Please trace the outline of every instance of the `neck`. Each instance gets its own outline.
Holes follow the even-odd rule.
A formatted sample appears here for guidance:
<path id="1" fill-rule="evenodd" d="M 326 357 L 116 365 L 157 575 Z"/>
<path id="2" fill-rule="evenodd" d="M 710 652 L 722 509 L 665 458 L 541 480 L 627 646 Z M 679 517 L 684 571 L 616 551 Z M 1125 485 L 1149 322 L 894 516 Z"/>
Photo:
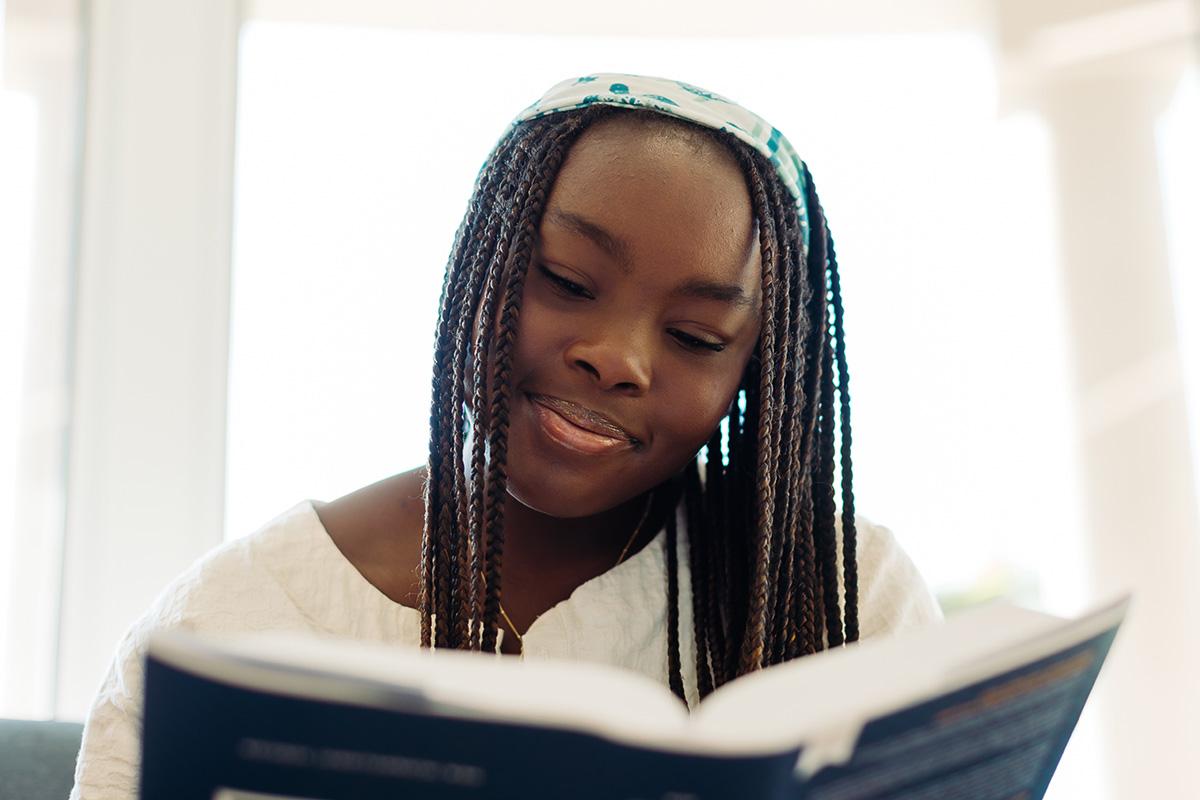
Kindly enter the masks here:
<path id="1" fill-rule="evenodd" d="M 506 498 L 503 576 L 503 605 L 519 631 L 525 632 L 536 617 L 555 604 L 565 599 L 583 583 L 613 568 L 628 543 L 627 559 L 654 537 L 668 514 L 673 512 L 677 495 L 670 483 L 654 491 L 652 507 L 639 528 L 648 499 L 645 493 L 602 513 L 579 518 L 558 518 L 546 515 L 524 505 L 510 495 Z M 636 528 L 638 535 L 630 540 Z"/>
<path id="2" fill-rule="evenodd" d="M 614 566 L 618 556 L 643 518 L 648 498 L 646 494 L 641 494 L 613 508 L 597 514 L 575 518 L 561 518 L 549 516 L 529 507 L 510 495 L 506 498 L 504 514 L 505 522 L 504 562 L 506 579 L 526 575 L 545 575 L 549 572 L 592 572 L 596 574 Z M 639 529 L 639 534 L 629 548 L 629 553 L 653 536 L 653 510 Z"/>

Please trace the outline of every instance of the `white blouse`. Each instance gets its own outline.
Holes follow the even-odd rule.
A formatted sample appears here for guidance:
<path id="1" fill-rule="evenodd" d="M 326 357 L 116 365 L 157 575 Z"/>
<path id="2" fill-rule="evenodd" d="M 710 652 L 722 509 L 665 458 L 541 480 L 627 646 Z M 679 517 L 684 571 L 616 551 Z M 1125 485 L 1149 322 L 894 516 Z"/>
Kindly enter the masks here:
<path id="1" fill-rule="evenodd" d="M 144 655 L 152 631 L 177 626 L 203 632 L 297 631 L 418 647 L 421 615 L 414 609 L 397 604 L 368 582 L 337 548 L 320 521 L 313 502 L 305 500 L 254 533 L 216 548 L 170 584 L 125 635 L 90 710 L 77 763 L 71 800 L 99 800 L 137 797 Z M 667 630 L 665 527 L 650 543 L 621 564 L 579 586 L 570 596 L 538 617 L 523 636 L 523 658 L 551 658 L 593 662 L 631 669 L 667 684 Z M 860 638 L 864 638 L 940 620 L 940 609 L 913 564 L 886 528 L 857 520 Z M 679 628 L 684 685 L 690 704 L 695 705 L 697 694 L 694 658 L 691 602 L 680 601 Z M 691 598 L 685 536 L 679 536 L 679 597 Z M 683 533 L 682 504 L 677 517 Z"/>

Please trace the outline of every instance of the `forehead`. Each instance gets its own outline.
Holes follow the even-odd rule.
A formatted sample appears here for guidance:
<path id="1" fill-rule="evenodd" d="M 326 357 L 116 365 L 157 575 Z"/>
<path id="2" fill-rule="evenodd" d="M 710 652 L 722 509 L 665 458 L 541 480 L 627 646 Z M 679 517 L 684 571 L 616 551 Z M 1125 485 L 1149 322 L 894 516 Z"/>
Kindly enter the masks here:
<path id="1" fill-rule="evenodd" d="M 580 233 L 562 224 L 562 212 L 587 220 L 615 238 L 627 267 L 635 273 L 650 271 L 659 276 L 702 277 L 744 284 L 748 294 L 758 294 L 759 268 L 757 236 L 749 193 L 743 173 L 732 153 L 699 132 L 674 124 L 648 124 L 639 120 L 624 121 L 619 116 L 597 124 L 583 134 L 571 150 L 552 188 L 542 227 L 543 239 Z"/>

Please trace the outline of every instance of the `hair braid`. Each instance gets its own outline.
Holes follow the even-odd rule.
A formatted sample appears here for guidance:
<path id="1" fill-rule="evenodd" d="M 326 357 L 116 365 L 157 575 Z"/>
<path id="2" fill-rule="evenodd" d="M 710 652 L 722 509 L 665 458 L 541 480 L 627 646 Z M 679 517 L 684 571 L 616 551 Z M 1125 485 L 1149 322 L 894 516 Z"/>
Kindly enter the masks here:
<path id="1" fill-rule="evenodd" d="M 759 340 L 760 365 L 759 382 L 756 477 L 756 511 L 753 538 L 751 585 L 747 618 L 747 627 L 740 657 L 740 671 L 744 673 L 760 668 L 764 664 L 768 615 L 770 611 L 770 565 L 774 536 L 774 477 L 775 411 L 773 399 L 776 364 L 776 335 L 774 316 L 777 291 L 775 228 L 773 218 L 763 216 L 768 203 L 757 164 L 743 153 L 741 160 L 750 180 L 750 191 L 753 210 L 759 220 L 762 267 L 762 301 L 764 317 Z"/>
<path id="2" fill-rule="evenodd" d="M 707 581 L 712 572 L 707 552 L 711 536 L 706 513 L 701 508 L 704 498 L 701 488 L 697 460 L 692 460 L 684 470 L 684 485 L 685 509 L 688 531 L 688 550 L 692 583 Z M 700 695 L 705 696 L 713 690 L 713 680 L 712 669 L 707 657 L 711 647 L 709 638 L 714 629 L 709 614 L 714 610 L 709 600 L 709 591 L 692 589 L 692 600 L 694 640 L 697 654 L 697 682 Z M 715 438 L 719 449 L 719 429 L 708 442 L 708 457 L 705 464 L 706 479 L 711 487 L 720 483 L 720 450 L 715 463 L 712 457 Z"/>
<path id="3" fill-rule="evenodd" d="M 796 626 L 791 612 L 797 598 L 793 583 L 793 558 L 796 537 L 794 520 L 796 498 L 794 488 L 799 475 L 795 467 L 795 454 L 798 442 L 795 432 L 798 403 L 788 401 L 794 397 L 798 358 L 802 358 L 803 337 L 797 337 L 795 329 L 803 326 L 802 309 L 798 303 L 801 294 L 799 277 L 801 265 L 798 256 L 798 231 L 795 227 L 795 206 L 778 181 L 762 181 L 768 203 L 762 214 L 771 214 L 777 233 L 782 293 L 778 300 L 775 316 L 779 345 L 778 364 L 774 408 L 777 414 L 774 456 L 779 467 L 771 472 L 776 484 L 776 516 L 779 521 L 779 533 L 773 555 L 774 569 L 772 584 L 775 594 L 770 632 L 770 664 L 784 660 L 789 633 Z"/>
<path id="4" fill-rule="evenodd" d="M 842 492 L 843 574 L 846 601 L 845 610 L 846 642 L 858 640 L 857 573 L 855 507 L 852 484 L 853 470 L 851 453 L 852 437 L 850 411 L 849 379 L 845 343 L 842 302 L 834 241 L 830 232 L 809 171 L 808 176 L 809 203 L 821 217 L 827 249 L 827 270 L 832 323 L 833 347 L 836 361 L 840 444 L 839 448 Z"/>
<path id="5" fill-rule="evenodd" d="M 434 379 L 432 388 L 431 439 L 429 466 L 425 488 L 425 522 L 422 540 L 422 565 L 428 564 L 420 584 L 420 604 L 423 609 L 434 602 L 435 584 L 443 560 L 439 557 L 440 548 L 434 532 L 441 531 L 448 523 L 449 506 L 441 502 L 442 498 L 453 494 L 450 484 L 456 463 L 445 454 L 456 452 L 459 439 L 453 413 L 460 386 L 453 382 L 445 388 L 439 377 L 446 367 L 447 352 L 456 349 L 451 333 L 458 325 L 460 309 L 455 299 L 462 294 L 463 272 L 453 267 L 474 248 L 479 221 L 487 216 L 480 208 L 491 195 L 489 178 L 495 173 L 485 167 L 477 182 L 476 195 L 459 230 L 443 284 L 434 357 Z M 432 645 L 431 618 L 422 613 L 422 646 Z M 457 358 L 450 369 L 457 375 Z M 447 387 L 450 394 L 449 399 L 444 397 Z"/>
<path id="6" fill-rule="evenodd" d="M 453 428 L 456 433 L 453 444 L 452 492 L 458 499 L 455 510 L 457 530 L 466 537 L 465 544 L 457 547 L 456 565 L 467 577 L 460 582 L 454 603 L 461 609 L 455 616 L 455 645 L 475 649 L 479 648 L 478 609 L 481 586 L 481 554 L 480 527 L 472 522 L 462 465 L 463 447 L 468 421 L 464 420 L 465 382 L 456 380 L 451 404 Z M 515 170 L 499 170 L 494 166 L 515 151 L 514 160 L 527 158 L 530 141 L 539 134 L 539 128 L 531 128 L 522 138 L 507 141 L 488 162 L 482 174 L 480 191 L 490 202 L 493 192 L 498 203 L 509 203 L 512 195 Z M 477 351 L 471 340 L 475 309 L 471 294 L 464 293 L 458 308 L 456 339 L 451 374 L 461 376 L 468 352 Z M 486 228 L 480 234 L 467 271 L 467 285 L 475 285 L 496 249 L 498 217 L 490 214 Z M 472 428 L 472 443 L 476 439 Z"/>
<path id="7" fill-rule="evenodd" d="M 812 604 L 809 616 L 804 622 L 806 636 L 794 656 L 814 652 L 824 647 L 827 626 L 825 568 L 829 536 L 832 532 L 829 521 L 818 517 L 817 510 L 822 501 L 819 476 L 815 473 L 821 457 L 819 422 L 823 367 L 825 288 L 824 270 L 825 252 L 822 217 L 819 210 L 809 207 L 812 223 L 811 248 L 807 255 L 808 271 L 803 278 L 806 326 L 804 351 L 805 355 L 800 445 L 800 462 L 801 476 L 799 529 L 811 531 L 812 535 L 800 539 L 802 555 L 806 562 L 800 564 L 805 576 L 804 585 L 812 594 Z M 837 597 L 835 585 L 832 597 Z"/>
<path id="8" fill-rule="evenodd" d="M 821 570 L 824 599 L 826 635 L 828 646 L 836 646 L 845 642 L 841 616 L 837 570 L 836 507 L 834 488 L 835 467 L 834 460 L 835 445 L 834 428 L 834 392 L 832 352 L 829 342 L 832 326 L 829 320 L 829 292 L 827 285 L 825 234 L 822 218 L 818 235 L 817 228 L 818 220 L 814 217 L 814 239 L 820 244 L 812 249 L 819 263 L 819 291 L 814 298 L 819 331 L 818 346 L 820 369 L 819 400 L 817 408 L 817 426 L 818 470 L 814 478 L 814 528 L 821 532 L 816 541 Z"/>
<path id="9" fill-rule="evenodd" d="M 506 462 L 508 383 L 511 343 L 515 337 L 516 313 L 528 260 L 528 248 L 523 253 L 519 245 L 527 236 L 528 217 L 541 214 L 545 194 L 535 203 L 530 201 L 530 189 L 537 177 L 543 178 L 548 166 L 542 163 L 545 152 L 553 147 L 554 136 L 533 136 L 523 153 L 507 215 L 501 219 L 493 262 L 506 267 L 489 271 L 477 317 L 473 356 L 474 391 L 472 397 L 472 417 L 480 423 L 473 434 L 469 519 L 477 554 L 482 550 L 483 604 L 472 613 L 481 620 L 480 648 L 489 652 L 495 649 L 498 625 L 503 534 L 503 500 L 507 484 Z M 478 591 L 473 601 L 479 602 Z M 499 331 L 492 335 L 494 325 Z"/>
<path id="10" fill-rule="evenodd" d="M 670 513 L 667 518 L 666 527 L 667 534 L 665 546 L 667 567 L 667 592 L 668 644 L 667 648 L 668 666 L 668 682 L 672 692 L 681 699 L 686 701 L 681 672 L 681 661 L 679 637 L 679 590 L 678 567 L 678 538 L 676 517 L 674 513 Z"/>
<path id="11" fill-rule="evenodd" d="M 705 651 L 697 650 L 697 659 L 704 675 L 700 688 L 702 697 L 725 681 L 724 663 L 714 654 L 725 653 L 727 646 L 728 606 L 722 599 L 721 590 L 728 590 L 727 582 L 717 583 L 717 560 L 721 543 L 713 541 L 725 528 L 721 526 L 723 514 L 718 514 L 718 509 L 728 508 L 723 503 L 729 498 L 729 476 L 727 459 L 729 419 L 724 426 L 719 424 L 708 446 L 708 463 L 705 476 L 715 476 L 716 482 L 704 493 L 703 501 L 705 529 L 695 537 L 701 541 L 698 547 L 702 555 L 698 574 L 692 577 L 693 586 L 700 585 L 699 591 L 693 587 L 693 594 L 697 596 L 697 604 L 705 608 Z M 732 406 L 736 410 L 738 400 L 735 395 Z M 701 491 L 697 485 L 694 491 Z"/>
<path id="12" fill-rule="evenodd" d="M 482 381 L 476 382 L 470 421 L 463 421 L 464 387 L 484 371 L 485 351 L 471 342 L 475 312 L 491 317 L 496 301 L 485 302 L 486 286 L 501 264 L 511 238 L 512 218 L 524 211 L 524 199 L 516 197 L 520 176 L 529 168 L 530 154 L 543 144 L 547 130 L 579 129 L 579 120 L 561 120 L 520 126 L 499 143 L 480 172 L 463 226 L 459 230 L 444 284 L 435 348 L 429 467 L 426 488 L 426 518 L 422 540 L 420 599 L 423 646 L 479 647 L 484 571 L 480 555 L 483 548 L 482 502 L 469 509 L 469 495 L 477 486 L 482 489 L 484 446 Z M 467 590 L 450 591 L 449 564 L 457 565 L 469 562 Z M 463 457 L 462 440 L 468 425 L 475 434 L 468 482 Z M 461 640 L 462 624 L 447 625 L 451 617 L 468 619 L 468 641 Z M 490 341 L 485 324 L 477 326 L 483 342 Z M 553 164 L 544 177 L 550 182 L 558 167 Z M 471 369 L 466 368 L 466 352 L 472 352 Z"/>
<path id="13" fill-rule="evenodd" d="M 484 266 L 504 258 L 510 237 L 512 209 L 522 207 L 518 178 L 528 167 L 533 152 L 541 141 L 539 128 L 535 126 L 514 143 L 508 168 L 496 192 L 493 207 L 499 212 L 492 214 L 468 270 L 472 281 L 484 280 L 482 299 L 464 298 L 461 308 L 458 344 L 456 348 L 457 365 L 461 370 L 468 352 L 471 357 L 470 377 L 459 384 L 472 383 L 471 418 L 472 446 L 471 450 L 472 476 L 481 476 L 485 439 L 482 423 L 486 381 L 477 379 L 484 374 L 488 349 L 480 343 L 488 341 L 472 333 L 477 328 L 481 331 L 490 325 L 496 302 L 494 270 L 484 276 Z M 459 597 L 467 596 L 464 606 L 446 611 L 468 620 L 468 624 L 455 626 L 457 631 L 464 633 L 478 632 L 481 561 L 480 553 L 483 548 L 482 495 L 483 483 L 476 477 L 469 481 L 460 469 L 456 472 L 457 516 L 459 520 L 466 519 L 466 526 L 458 528 L 467 537 L 446 545 L 455 549 L 456 562 L 469 561 L 471 575 Z M 458 647 L 465 644 L 462 640 L 447 642 L 445 646 Z M 464 397 L 454 405 L 460 415 L 465 401 Z M 474 637 L 465 645 L 473 649 L 480 645 Z M 455 450 L 460 465 L 462 453 L 461 446 Z"/>
<path id="14" fill-rule="evenodd" d="M 512 252 L 504 265 L 506 277 L 489 385 L 491 401 L 488 411 L 488 441 L 489 455 L 486 480 L 485 530 L 488 534 L 485 558 L 486 590 L 483 618 L 482 648 L 489 651 L 495 647 L 501 590 L 501 568 L 503 548 L 503 501 L 507 491 L 507 449 L 509 384 L 512 350 L 516 338 L 521 298 L 535 239 L 547 196 L 569 145 L 581 129 L 581 120 L 576 118 L 558 131 L 544 138 L 536 154 L 537 171 L 526 175 L 522 180 L 518 196 L 523 200 L 520 216 L 515 226 Z M 480 317 L 480 331 L 489 330 L 491 322 Z"/>

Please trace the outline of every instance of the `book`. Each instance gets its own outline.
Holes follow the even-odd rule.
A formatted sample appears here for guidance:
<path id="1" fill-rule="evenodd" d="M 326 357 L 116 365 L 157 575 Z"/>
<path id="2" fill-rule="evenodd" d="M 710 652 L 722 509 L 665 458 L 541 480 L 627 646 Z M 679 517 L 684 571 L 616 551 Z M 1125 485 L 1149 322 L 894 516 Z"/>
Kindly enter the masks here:
<path id="1" fill-rule="evenodd" d="M 640 800 L 774 799 L 1035 800 L 1043 796 L 1129 605 L 1124 595 L 1070 620 L 1000 603 L 966 611 L 941 624 L 862 641 L 744 675 L 710 694 L 691 713 L 668 689 L 649 678 L 612 667 L 450 651 L 431 651 L 282 634 L 202 636 L 178 630 L 152 636 L 147 655 L 140 790 L 143 800 L 340 800 L 344 798 L 582 798 Z"/>

